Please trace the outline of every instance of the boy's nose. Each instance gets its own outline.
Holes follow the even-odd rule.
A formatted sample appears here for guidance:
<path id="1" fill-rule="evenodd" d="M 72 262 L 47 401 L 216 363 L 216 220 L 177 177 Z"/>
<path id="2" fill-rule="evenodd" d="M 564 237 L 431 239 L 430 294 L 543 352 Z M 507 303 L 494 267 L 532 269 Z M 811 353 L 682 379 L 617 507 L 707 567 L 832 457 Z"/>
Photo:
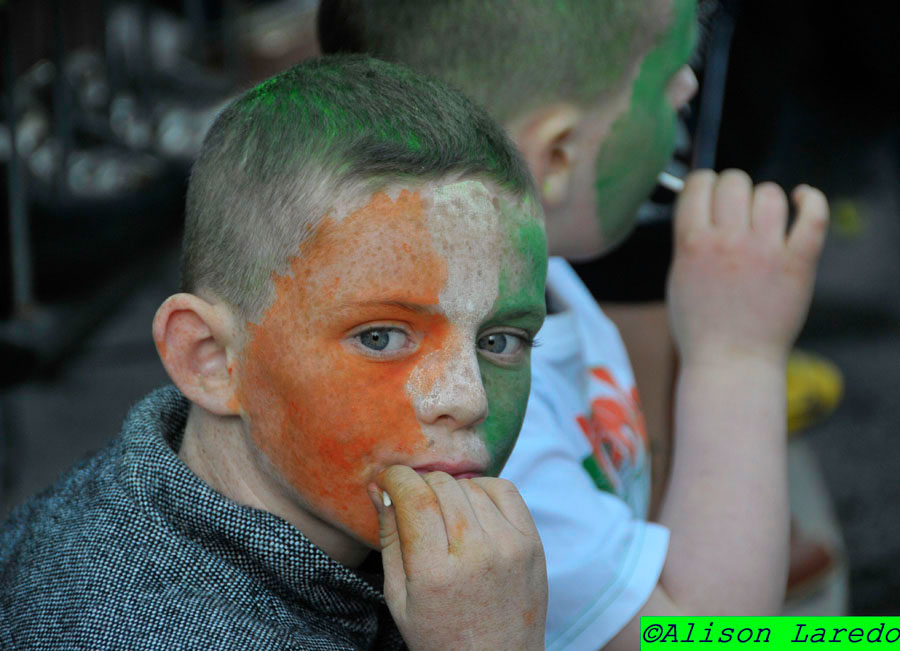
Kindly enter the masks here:
<path id="1" fill-rule="evenodd" d="M 424 425 L 443 425 L 449 430 L 467 429 L 475 427 L 486 419 L 488 412 L 488 401 L 481 377 L 476 352 L 470 349 L 464 353 L 442 356 L 432 360 L 430 369 L 422 369 L 425 375 L 432 375 L 434 381 L 426 392 L 414 392 L 414 405 L 419 421 Z"/>
<path id="2" fill-rule="evenodd" d="M 667 87 L 666 94 L 668 100 L 673 109 L 677 111 L 686 105 L 695 95 L 699 87 L 699 83 L 693 70 L 689 65 L 683 65 L 671 79 Z"/>

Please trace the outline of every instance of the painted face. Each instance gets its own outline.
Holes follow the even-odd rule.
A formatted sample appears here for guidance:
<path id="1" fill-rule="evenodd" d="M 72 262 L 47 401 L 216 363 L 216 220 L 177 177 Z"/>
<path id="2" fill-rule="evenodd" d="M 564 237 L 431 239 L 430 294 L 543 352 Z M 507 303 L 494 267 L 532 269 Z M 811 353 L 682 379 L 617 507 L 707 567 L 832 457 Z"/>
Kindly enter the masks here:
<path id="1" fill-rule="evenodd" d="M 611 248 L 631 232 L 640 205 L 653 190 L 657 176 L 669 161 L 674 151 L 676 131 L 676 110 L 681 107 L 673 104 L 670 85 L 678 81 L 678 75 L 693 51 L 697 37 L 696 0 L 674 0 L 672 22 L 655 47 L 643 59 L 633 84 L 629 108 L 614 122 L 597 155 L 595 167 L 598 224 L 602 240 Z M 685 102 L 690 99 L 689 95 L 679 100 Z"/>
<path id="2" fill-rule="evenodd" d="M 377 546 L 377 518 L 366 489 L 377 473 L 393 464 L 404 464 L 420 471 L 443 470 L 460 477 L 500 473 L 521 427 L 530 385 L 530 350 L 528 345 L 543 321 L 546 242 L 531 201 L 515 204 L 488 184 L 466 181 L 398 187 L 373 194 L 361 208 L 330 213 L 304 243 L 286 275 L 273 277 L 276 299 L 258 323 L 247 323 L 248 341 L 240 356 L 238 399 L 254 445 L 266 457 L 276 480 L 288 487 L 300 508 L 369 546 Z"/>
<path id="3" fill-rule="evenodd" d="M 631 232 L 640 205 L 652 192 L 659 172 L 665 167 L 674 151 L 676 111 L 692 97 L 697 81 L 685 64 L 693 50 L 696 37 L 696 0 L 672 0 L 673 16 L 668 28 L 658 39 L 654 48 L 642 57 L 630 74 L 634 78 L 630 84 L 589 111 L 572 136 L 578 151 L 585 152 L 574 169 L 568 203 L 549 220 L 551 253 L 575 259 L 593 258 L 610 250 Z"/>

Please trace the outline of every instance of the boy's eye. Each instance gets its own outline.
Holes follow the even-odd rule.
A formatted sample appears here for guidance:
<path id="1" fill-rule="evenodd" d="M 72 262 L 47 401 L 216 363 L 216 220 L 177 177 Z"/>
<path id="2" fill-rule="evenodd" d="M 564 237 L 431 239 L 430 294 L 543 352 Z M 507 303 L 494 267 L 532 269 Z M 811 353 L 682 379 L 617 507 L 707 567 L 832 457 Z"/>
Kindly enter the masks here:
<path id="1" fill-rule="evenodd" d="M 357 338 L 363 346 L 377 352 L 393 352 L 401 349 L 406 345 L 408 337 L 403 331 L 395 328 L 374 328 L 358 334 Z"/>
<path id="2" fill-rule="evenodd" d="M 526 345 L 525 340 L 520 336 L 509 333 L 494 333 L 483 336 L 477 341 L 477 347 L 486 353 L 507 357 L 513 356 L 520 352 Z"/>

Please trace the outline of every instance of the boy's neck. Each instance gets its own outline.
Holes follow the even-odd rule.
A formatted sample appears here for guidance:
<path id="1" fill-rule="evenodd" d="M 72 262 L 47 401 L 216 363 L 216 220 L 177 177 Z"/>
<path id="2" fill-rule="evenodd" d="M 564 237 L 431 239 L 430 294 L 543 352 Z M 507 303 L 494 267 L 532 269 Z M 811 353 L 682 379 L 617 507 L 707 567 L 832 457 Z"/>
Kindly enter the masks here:
<path id="1" fill-rule="evenodd" d="M 196 405 L 191 405 L 181 447 L 178 451 L 179 458 L 203 481 L 219 493 L 239 504 L 271 513 L 282 518 L 299 530 L 325 553 L 348 567 L 357 567 L 371 551 L 344 533 L 333 528 L 306 510 L 262 467 L 266 462 L 252 447 L 243 430 L 241 419 L 236 417 L 225 418 L 214 415 Z"/>

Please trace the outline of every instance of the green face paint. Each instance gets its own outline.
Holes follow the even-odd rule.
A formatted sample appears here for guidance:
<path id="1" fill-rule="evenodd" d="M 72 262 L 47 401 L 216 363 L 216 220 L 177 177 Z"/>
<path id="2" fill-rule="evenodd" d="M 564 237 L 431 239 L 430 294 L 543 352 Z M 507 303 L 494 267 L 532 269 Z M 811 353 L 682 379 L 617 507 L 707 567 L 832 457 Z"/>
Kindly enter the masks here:
<path id="1" fill-rule="evenodd" d="M 675 111 L 667 100 L 666 89 L 673 76 L 687 61 L 695 45 L 696 33 L 696 0 L 674 0 L 674 11 L 672 23 L 655 48 L 645 56 L 634 84 L 629 108 L 614 123 L 596 159 L 596 191 L 599 229 L 604 242 L 611 246 L 625 238 L 632 228 L 640 204 L 649 196 L 655 185 L 657 176 L 673 155 L 676 130 Z"/>
<path id="2" fill-rule="evenodd" d="M 532 211 L 500 205 L 509 238 L 516 251 L 517 263 L 516 267 L 504 266 L 500 271 L 498 297 L 491 311 L 493 317 L 484 324 L 483 330 L 488 331 L 494 327 L 507 326 L 535 333 L 539 330 L 545 314 L 544 290 L 547 267 L 547 246 L 544 230 L 540 223 L 530 215 Z M 530 350 L 515 366 L 501 366 L 484 356 L 479 356 L 479 366 L 489 405 L 489 416 L 480 428 L 490 455 L 491 463 L 487 470 L 488 475 L 496 476 L 500 473 L 513 448 L 524 419 L 530 387 Z"/>
<path id="3" fill-rule="evenodd" d="M 273 278 L 277 298 L 258 323 L 245 324 L 250 337 L 239 361 L 240 388 L 235 401 L 249 416 L 250 434 L 256 447 L 272 462 L 272 480 L 295 489 L 313 514 L 374 547 L 378 544 L 377 515 L 367 495 L 367 486 L 382 469 L 398 463 L 415 467 L 465 462 L 496 475 L 510 453 L 524 416 L 530 381 L 530 363 L 527 347 L 510 356 L 476 354 L 476 342 L 487 333 L 537 332 L 543 320 L 546 243 L 533 206 L 509 205 L 476 180 L 441 185 L 430 183 L 375 192 L 362 205 L 347 211 L 333 210 L 291 260 L 290 272 Z M 481 420 L 486 395 L 488 418 Z M 472 440 L 474 428 L 482 440 Z"/>

